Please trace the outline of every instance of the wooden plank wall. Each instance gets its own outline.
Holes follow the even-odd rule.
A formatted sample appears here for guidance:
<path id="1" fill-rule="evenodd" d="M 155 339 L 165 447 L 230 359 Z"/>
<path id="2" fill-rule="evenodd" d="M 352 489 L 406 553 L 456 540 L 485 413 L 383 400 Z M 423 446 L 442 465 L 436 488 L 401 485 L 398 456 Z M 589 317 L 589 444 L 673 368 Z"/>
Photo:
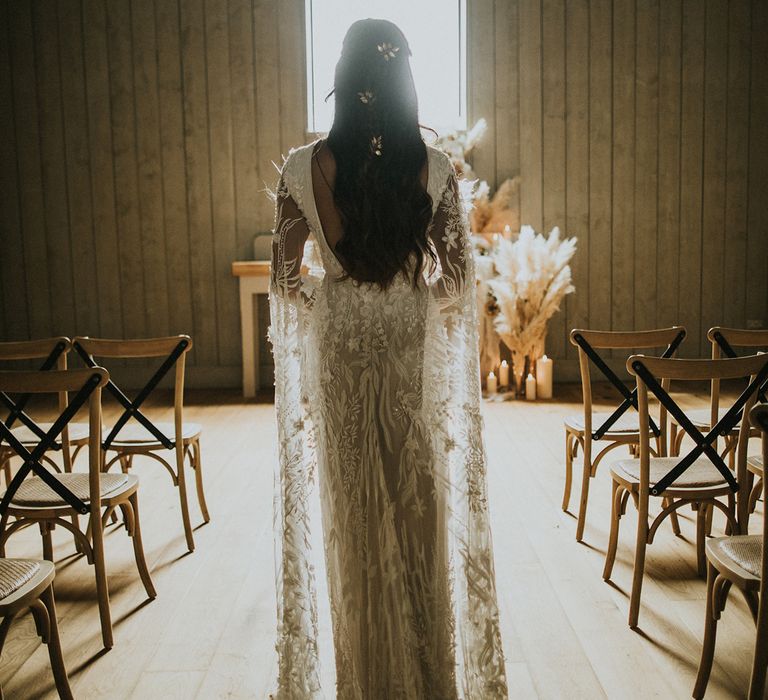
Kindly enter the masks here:
<path id="1" fill-rule="evenodd" d="M 690 330 L 682 355 L 709 354 L 705 333 L 714 324 L 768 326 L 768 208 L 761 193 L 768 187 L 768 73 L 764 69 L 768 4 L 759 0 L 497 0 L 480 20 L 490 28 L 494 52 L 475 53 L 470 45 L 471 76 L 494 76 L 494 100 L 471 104 L 472 117 L 493 114 L 490 137 L 479 148 L 477 173 L 493 183 L 519 173 L 522 222 L 547 231 L 554 225 L 580 240 L 572 269 L 577 290 L 551 324 L 547 347 L 554 358 L 576 358 L 567 340 L 568 330 L 580 326 L 620 330 L 682 324 Z M 573 361 L 560 364 L 560 376 L 576 377 Z"/>
<path id="2" fill-rule="evenodd" d="M 232 260 L 251 257 L 253 234 L 271 229 L 273 210 L 263 189 L 277 179 L 273 163 L 305 140 L 303 0 L 21 0 L 0 1 L 0 339 L 19 339 L 53 334 L 136 337 L 188 332 L 195 340 L 190 369 L 190 385 L 237 386 L 240 381 L 240 337 L 237 282 L 229 273 Z"/>
<path id="3" fill-rule="evenodd" d="M 271 228 L 271 206 L 261 190 L 275 178 L 272 162 L 305 139 L 304 0 L 0 0 L 0 338 L 17 339 L 58 333 L 132 337 L 189 331 L 195 338 L 190 385 L 237 386 L 240 375 L 237 282 L 229 274 L 230 261 L 249 256 L 252 234 Z M 493 184 L 520 173 L 522 220 L 542 231 L 556 225 L 580 241 L 573 267 L 576 290 L 551 325 L 547 351 L 557 359 L 560 377 L 575 376 L 574 353 L 566 338 L 570 327 L 641 328 L 679 323 L 689 327 L 688 356 L 707 352 L 702 336 L 711 324 L 768 324 L 768 104 L 768 3 L 753 0 L 469 0 L 468 9 L 470 118 L 487 117 L 490 131 L 474 158 L 476 171 Z"/>

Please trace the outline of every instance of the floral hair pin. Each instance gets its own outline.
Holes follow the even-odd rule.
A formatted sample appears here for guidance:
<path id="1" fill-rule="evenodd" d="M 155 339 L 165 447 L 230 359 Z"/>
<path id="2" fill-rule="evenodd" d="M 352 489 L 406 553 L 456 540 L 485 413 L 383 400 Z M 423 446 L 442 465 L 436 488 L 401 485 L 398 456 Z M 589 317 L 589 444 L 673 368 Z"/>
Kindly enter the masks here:
<path id="1" fill-rule="evenodd" d="M 367 105 L 372 103 L 376 100 L 374 95 L 371 91 L 367 90 L 365 91 L 357 93 L 360 102 Z"/>
<path id="2" fill-rule="evenodd" d="M 388 42 L 383 43 L 378 45 L 377 48 L 380 54 L 382 54 L 385 60 L 389 61 L 390 59 L 395 58 L 397 53 L 401 47 L 395 46 Z"/>
<path id="3" fill-rule="evenodd" d="M 370 145 L 372 153 L 377 156 L 382 156 L 382 138 L 379 134 L 379 136 L 374 136 L 372 137 Z"/>

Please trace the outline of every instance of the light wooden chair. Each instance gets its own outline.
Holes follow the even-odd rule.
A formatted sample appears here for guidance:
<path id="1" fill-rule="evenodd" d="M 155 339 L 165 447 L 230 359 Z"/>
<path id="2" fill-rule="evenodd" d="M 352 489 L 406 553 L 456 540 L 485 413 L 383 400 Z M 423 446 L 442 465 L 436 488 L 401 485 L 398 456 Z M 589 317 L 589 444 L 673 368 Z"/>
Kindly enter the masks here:
<path id="1" fill-rule="evenodd" d="M 204 494 L 200 442 L 202 427 L 199 423 L 183 422 L 183 398 L 186 354 L 192 347 L 191 337 L 184 335 L 162 338 L 126 340 L 113 340 L 78 337 L 73 340 L 73 347 L 87 365 L 95 366 L 95 360 L 125 358 L 131 359 L 164 358 L 160 366 L 132 401 L 110 380 L 106 388 L 124 408 L 123 413 L 101 442 L 105 457 L 104 471 L 108 471 L 113 464 L 118 463 L 126 474 L 131 467 L 135 456 L 140 455 L 154 459 L 166 468 L 178 490 L 186 542 L 189 551 L 194 551 L 194 541 L 188 505 L 185 468 L 186 460 L 194 471 L 198 502 L 204 522 L 209 522 L 210 518 Z M 170 369 L 175 366 L 174 391 L 174 423 L 153 423 L 139 409 Z M 159 453 L 173 450 L 175 459 L 175 467 Z M 107 452 L 115 452 L 114 456 L 107 460 Z"/>
<path id="2" fill-rule="evenodd" d="M 36 340 L 13 342 L 0 342 L 0 362 L 7 363 L 43 359 L 40 370 L 45 371 L 52 369 L 63 370 L 67 369 L 67 355 L 71 349 L 71 342 L 69 338 L 61 336 Z M 15 437 L 28 448 L 34 446 L 51 426 L 48 422 L 37 425 L 29 420 L 24 411 L 30 396 L 22 396 L 15 402 L 4 406 L 8 413 L 4 421 L 5 425 L 11 428 Z M 61 441 L 52 447 L 52 451 L 61 452 L 64 472 L 71 472 L 73 463 L 78 453 L 88 443 L 88 424 L 72 422 L 62 432 Z M 11 479 L 11 460 L 16 453 L 0 439 L 0 468 L 4 473 L 7 486 Z M 59 410 L 63 411 L 67 404 L 67 393 L 63 392 L 58 396 Z M 56 470 L 61 471 L 56 462 L 47 455 L 42 455 L 42 459 Z"/>
<path id="3" fill-rule="evenodd" d="M 11 624 L 17 615 L 27 609 L 31 609 L 38 634 L 47 646 L 55 683 L 59 697 L 63 700 L 73 699 L 62 655 L 53 590 L 53 580 L 55 576 L 55 567 L 51 562 L 32 560 L 1 558 L 0 563 L 0 616 L 3 620 L 0 624 L 0 652 L 1 654 Z M 0 688 L 0 700 L 4 697 Z"/>
<path id="4" fill-rule="evenodd" d="M 636 390 L 630 391 L 622 380 L 608 366 L 597 351 L 665 348 L 663 357 L 674 356 L 686 333 L 682 326 L 662 329 L 634 332 L 573 329 L 569 339 L 578 349 L 583 401 L 583 414 L 565 418 L 566 451 L 565 458 L 566 473 L 562 509 L 568 511 L 572 486 L 573 461 L 578 455 L 579 446 L 582 450 L 582 482 L 576 534 L 577 542 L 582 540 L 585 525 L 590 481 L 596 474 L 599 463 L 609 452 L 625 444 L 634 455 L 639 439 Z M 624 400 L 613 413 L 593 413 L 591 365 L 595 366 L 605 379 L 613 385 Z M 657 425 L 653 422 L 653 430 L 657 440 L 657 454 L 666 454 L 666 415 L 662 406 Z M 593 458 L 594 443 L 601 443 L 605 445 Z M 680 532 L 674 519 L 675 532 Z"/>
<path id="5" fill-rule="evenodd" d="M 768 330 L 755 330 L 735 329 L 716 326 L 708 330 L 707 337 L 710 342 L 712 359 L 719 359 L 725 357 L 734 358 L 739 356 L 734 348 L 748 348 L 751 354 L 768 349 Z M 720 381 L 716 379 L 711 381 L 709 407 L 691 410 L 686 413 L 689 420 L 700 430 L 707 430 L 721 418 L 725 411 L 720 408 Z M 738 423 L 727 435 L 723 436 L 723 447 L 720 455 L 728 458 L 730 468 L 734 469 L 735 459 L 735 448 L 739 432 Z M 685 431 L 681 431 L 676 421 L 670 418 L 670 453 L 674 455 L 679 454 L 681 443 L 685 435 Z M 768 383 L 762 387 L 758 396 L 758 401 L 767 402 Z M 750 437 L 759 437 L 759 432 L 751 428 Z"/>
<path id="6" fill-rule="evenodd" d="M 89 563 L 94 565 L 102 635 L 105 648 L 113 647 L 113 638 L 104 550 L 103 527 L 110 515 L 119 507 L 123 513 L 128 533 L 132 539 L 137 568 L 148 596 L 153 599 L 156 595 L 145 560 L 141 537 L 138 503 L 138 477 L 126 474 L 110 475 L 101 473 L 102 457 L 99 441 L 101 434 L 101 390 L 108 380 L 108 371 L 100 367 L 78 370 L 31 372 L 0 372 L 0 394 L 73 392 L 73 398 L 42 439 L 31 451 L 18 441 L 4 425 L 0 425 L 0 433 L 22 459 L 22 465 L 13 478 L 0 503 L 0 550 L 4 552 L 9 537 L 19 529 L 35 524 L 41 528 L 44 559 L 53 561 L 52 530 L 59 525 L 73 533 Z M 87 404 L 89 420 L 89 473 L 52 473 L 42 465 L 40 458 L 80 408 Z M 65 519 L 76 514 L 89 516 L 86 532 Z M 32 472 L 34 477 L 26 478 Z"/>
<path id="7" fill-rule="evenodd" d="M 706 612 L 702 655 L 693 694 L 694 698 L 704 698 L 712 667 L 716 640 L 717 623 L 725 606 L 730 588 L 735 585 L 745 597 L 756 624 L 756 639 L 751 678 L 748 696 L 749 700 L 762 700 L 764 696 L 768 661 L 768 600 L 766 596 L 766 582 L 768 578 L 768 517 L 764 511 L 761 535 L 734 536 L 712 539 L 707 542 L 706 553 L 708 563 Z M 762 461 L 768 460 L 768 405 L 762 404 L 753 407 L 749 417 L 752 427 L 762 432 Z M 764 502 L 768 491 L 763 480 L 762 490 Z M 739 445 L 741 453 L 737 459 L 744 459 L 746 450 Z"/>
<path id="8" fill-rule="evenodd" d="M 611 529 L 603 576 L 606 581 L 610 579 L 617 549 L 620 521 L 629 497 L 634 500 L 638 513 L 633 579 L 629 613 L 629 626 L 637 627 L 647 545 L 652 544 L 655 534 L 663 520 L 684 505 L 690 504 L 697 514 L 697 562 L 700 574 L 705 572 L 705 537 L 707 512 L 716 507 L 725 514 L 731 532 L 739 532 L 739 520 L 733 494 L 738 493 L 740 504 L 749 497 L 745 458 L 741 463 L 735 477 L 713 446 L 717 436 L 730 429 L 749 411 L 755 400 L 758 388 L 768 375 L 768 356 L 757 355 L 733 359 L 702 360 L 666 359 L 634 355 L 627 360 L 627 369 L 636 376 L 640 422 L 639 459 L 622 460 L 613 465 Z M 668 381 L 699 381 L 717 379 L 735 379 L 750 376 L 749 384 L 706 437 L 689 421 L 658 378 Z M 695 447 L 683 457 L 651 457 L 648 398 L 650 390 L 695 442 Z M 662 499 L 662 509 L 649 526 L 649 502 L 651 496 Z M 748 438 L 748 424 L 743 420 L 739 439 L 745 451 Z M 727 505 L 717 499 L 727 497 Z"/>

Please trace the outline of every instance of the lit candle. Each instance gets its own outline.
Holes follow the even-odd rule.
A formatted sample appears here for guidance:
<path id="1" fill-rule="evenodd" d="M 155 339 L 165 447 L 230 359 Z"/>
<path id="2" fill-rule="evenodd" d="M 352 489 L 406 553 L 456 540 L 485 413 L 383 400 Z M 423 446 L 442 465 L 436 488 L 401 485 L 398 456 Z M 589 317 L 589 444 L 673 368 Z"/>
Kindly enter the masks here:
<path id="1" fill-rule="evenodd" d="M 505 387 L 509 387 L 509 366 L 506 360 L 503 360 L 500 365 L 499 382 L 500 386 Z"/>
<path id="2" fill-rule="evenodd" d="M 509 241 L 512 237 L 512 233 L 511 228 L 508 224 L 504 226 L 503 233 L 503 238 Z"/>
<path id="3" fill-rule="evenodd" d="M 538 399 L 551 399 L 553 392 L 553 360 L 544 355 L 536 361 L 536 387 Z"/>
<path id="4" fill-rule="evenodd" d="M 493 371 L 488 374 L 487 381 L 487 393 L 490 394 L 496 393 L 497 389 L 497 379 Z"/>
<path id="5" fill-rule="evenodd" d="M 525 395 L 526 400 L 536 400 L 536 379 L 533 375 L 529 373 L 526 380 Z"/>

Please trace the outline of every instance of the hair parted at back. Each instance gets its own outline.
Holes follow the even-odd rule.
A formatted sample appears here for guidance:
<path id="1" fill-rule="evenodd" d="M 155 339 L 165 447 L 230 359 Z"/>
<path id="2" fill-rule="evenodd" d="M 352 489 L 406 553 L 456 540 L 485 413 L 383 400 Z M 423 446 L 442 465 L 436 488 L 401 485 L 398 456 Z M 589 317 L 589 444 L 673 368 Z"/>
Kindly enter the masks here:
<path id="1" fill-rule="evenodd" d="M 336 162 L 334 201 L 341 218 L 343 234 L 335 249 L 349 278 L 388 287 L 400 271 L 416 285 L 426 259 L 435 260 L 427 238 L 427 230 L 432 216 L 432 200 L 419 180 L 427 155 L 418 120 L 418 102 L 409 61 L 411 53 L 406 38 L 397 26 L 387 20 L 365 19 L 352 24 L 345 37 L 334 80 L 335 116 L 327 141 Z"/>

